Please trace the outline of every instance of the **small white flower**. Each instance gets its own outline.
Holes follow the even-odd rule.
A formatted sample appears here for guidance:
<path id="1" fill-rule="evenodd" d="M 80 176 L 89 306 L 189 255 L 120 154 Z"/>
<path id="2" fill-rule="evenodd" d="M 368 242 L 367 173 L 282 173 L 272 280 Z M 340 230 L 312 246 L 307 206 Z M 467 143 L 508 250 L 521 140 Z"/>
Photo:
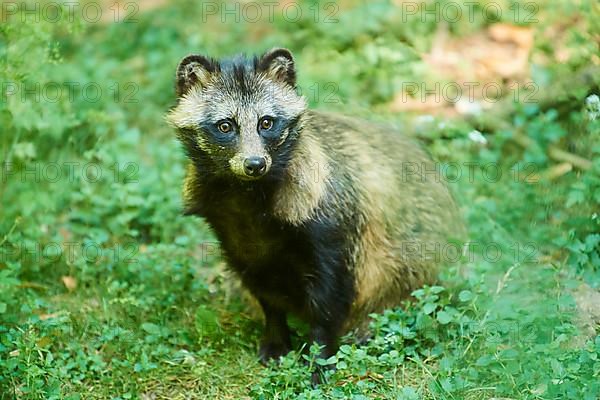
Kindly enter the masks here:
<path id="1" fill-rule="evenodd" d="M 600 98 L 598 95 L 594 94 L 589 96 L 588 96 L 585 101 L 588 118 L 591 120 L 594 120 L 600 117 Z"/>
<path id="2" fill-rule="evenodd" d="M 482 104 L 477 101 L 470 101 L 465 98 L 460 98 L 454 105 L 457 112 L 462 115 L 472 115 L 476 116 L 481 114 L 483 110 Z"/>
<path id="3" fill-rule="evenodd" d="M 472 131 L 468 133 L 468 138 L 473 142 L 485 145 L 487 144 L 487 140 L 480 131 L 476 130 Z"/>
<path id="4" fill-rule="evenodd" d="M 427 115 L 421 115 L 416 117 L 415 120 L 416 124 L 421 125 L 429 124 L 433 122 L 434 122 L 435 118 L 431 115 L 425 114 Z"/>

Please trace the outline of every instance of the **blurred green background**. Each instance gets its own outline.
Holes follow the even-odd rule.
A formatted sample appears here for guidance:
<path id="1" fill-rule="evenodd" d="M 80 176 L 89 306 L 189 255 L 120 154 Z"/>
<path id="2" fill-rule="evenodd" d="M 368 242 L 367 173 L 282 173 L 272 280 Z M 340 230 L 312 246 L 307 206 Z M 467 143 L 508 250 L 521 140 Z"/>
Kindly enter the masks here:
<path id="1" fill-rule="evenodd" d="M 600 293 L 600 206 L 600 7 L 596 1 L 451 1 L 231 2 L 153 1 L 107 2 L 2 2 L 0 12 L 0 162 L 0 399 L 240 399 L 373 399 L 600 399 Z M 438 286 L 416 291 L 414 304 L 373 317 L 374 339 L 358 347 L 348 337 L 337 356 L 321 363 L 336 364 L 326 384 L 312 389 L 308 379 L 314 358 L 292 353 L 278 366 L 260 367 L 255 356 L 262 321 L 226 273 L 214 238 L 202 220 L 181 217 L 180 189 L 186 160 L 163 116 L 174 103 L 174 72 L 179 59 L 192 52 L 218 57 L 244 52 L 252 55 L 276 46 L 289 48 L 296 55 L 300 89 L 313 107 L 386 121 L 421 139 L 444 168 L 470 227 L 471 243 L 460 266 L 447 270 Z M 300 346 L 304 328 L 297 324 Z"/>

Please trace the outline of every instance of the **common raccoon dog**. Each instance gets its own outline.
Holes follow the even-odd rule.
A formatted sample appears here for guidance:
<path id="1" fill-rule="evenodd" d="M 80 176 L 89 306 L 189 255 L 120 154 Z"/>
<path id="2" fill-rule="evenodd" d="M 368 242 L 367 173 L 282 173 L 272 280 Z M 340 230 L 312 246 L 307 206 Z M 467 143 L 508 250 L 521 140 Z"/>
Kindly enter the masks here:
<path id="1" fill-rule="evenodd" d="M 287 49 L 274 49 L 259 57 L 249 58 L 242 56 L 219 61 L 199 55 L 186 56 L 179 64 L 176 74 L 177 105 L 168 114 L 168 121 L 175 127 L 189 159 L 183 194 L 186 213 L 204 217 L 217 235 L 229 265 L 261 305 L 265 316 L 265 328 L 259 351 L 260 360 L 265 361 L 290 352 L 290 334 L 286 320 L 287 313 L 294 313 L 309 323 L 311 340 L 323 345 L 321 356 L 328 357 L 336 352 L 338 337 L 349 329 L 363 324 L 369 314 L 398 304 L 416 288 L 435 280 L 440 248 L 457 225 L 456 208 L 447 188 L 436 175 L 433 161 L 418 145 L 400 133 L 368 121 L 308 110 L 304 98 L 295 91 L 296 75 L 292 54 Z"/>

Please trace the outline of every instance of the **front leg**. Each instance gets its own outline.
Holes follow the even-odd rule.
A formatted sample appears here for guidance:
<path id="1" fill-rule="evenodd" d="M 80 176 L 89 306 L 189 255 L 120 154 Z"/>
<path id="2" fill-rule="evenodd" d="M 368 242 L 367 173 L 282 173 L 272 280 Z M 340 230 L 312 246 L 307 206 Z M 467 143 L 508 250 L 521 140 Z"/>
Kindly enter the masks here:
<path id="1" fill-rule="evenodd" d="M 330 292 L 330 298 L 320 306 L 315 307 L 313 318 L 310 328 L 310 339 L 311 343 L 316 343 L 322 347 L 317 358 L 326 359 L 336 354 L 339 346 L 338 339 L 349 312 L 350 306 L 346 299 L 341 299 L 338 297 L 346 297 L 348 293 L 342 294 L 336 298 Z M 322 376 L 323 368 L 318 366 L 312 371 L 311 382 L 315 386 L 322 382 Z"/>
<path id="2" fill-rule="evenodd" d="M 265 327 L 259 350 L 259 358 L 263 364 L 267 364 L 270 359 L 277 359 L 281 356 L 286 355 L 291 349 L 290 334 L 285 312 L 271 305 L 263 300 L 259 299 L 265 318 Z"/>
<path id="3" fill-rule="evenodd" d="M 305 303 L 308 311 L 310 326 L 310 340 L 324 346 L 320 353 L 320 358 L 328 358 L 336 353 L 338 349 L 338 338 L 349 317 L 355 294 L 354 276 L 347 263 L 350 258 L 352 243 L 346 234 L 346 229 L 336 220 L 321 219 L 315 221 L 308 227 L 311 234 L 313 250 L 311 268 L 306 275 L 307 279 L 305 289 L 307 298 Z"/>
<path id="4" fill-rule="evenodd" d="M 310 328 L 310 337 L 311 343 L 317 343 L 321 348 L 318 357 L 324 359 L 326 359 L 336 354 L 339 346 L 338 343 L 339 329 L 333 328 L 329 323 L 313 323 Z"/>
<path id="5" fill-rule="evenodd" d="M 311 343 L 315 342 L 322 347 L 318 357 L 326 359 L 336 354 L 338 347 L 338 339 L 349 316 L 352 302 L 354 298 L 354 283 L 344 264 L 333 264 L 321 265 L 322 269 L 319 278 L 314 281 L 309 291 L 310 329 L 310 337 Z M 312 375 L 313 385 L 321 382 L 320 372 L 318 368 Z"/>

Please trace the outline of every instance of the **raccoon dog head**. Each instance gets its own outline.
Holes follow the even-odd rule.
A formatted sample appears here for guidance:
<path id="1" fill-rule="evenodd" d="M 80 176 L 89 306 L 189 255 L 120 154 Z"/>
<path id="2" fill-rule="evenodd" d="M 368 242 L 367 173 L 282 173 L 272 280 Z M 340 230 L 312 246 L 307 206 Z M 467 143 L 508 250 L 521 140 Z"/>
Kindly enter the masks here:
<path id="1" fill-rule="evenodd" d="M 296 91 L 294 61 L 288 49 L 274 49 L 261 56 L 250 59 L 240 56 L 227 60 L 218 61 L 199 55 L 186 56 L 179 64 L 176 75 L 176 88 L 178 103 L 171 111 L 167 118 L 178 130 L 179 139 L 183 142 L 190 157 L 208 164 L 209 172 L 220 175 L 229 175 L 244 180 L 254 180 L 271 174 L 273 165 L 280 167 L 282 153 L 295 132 L 294 126 L 306 108 L 306 101 Z"/>

